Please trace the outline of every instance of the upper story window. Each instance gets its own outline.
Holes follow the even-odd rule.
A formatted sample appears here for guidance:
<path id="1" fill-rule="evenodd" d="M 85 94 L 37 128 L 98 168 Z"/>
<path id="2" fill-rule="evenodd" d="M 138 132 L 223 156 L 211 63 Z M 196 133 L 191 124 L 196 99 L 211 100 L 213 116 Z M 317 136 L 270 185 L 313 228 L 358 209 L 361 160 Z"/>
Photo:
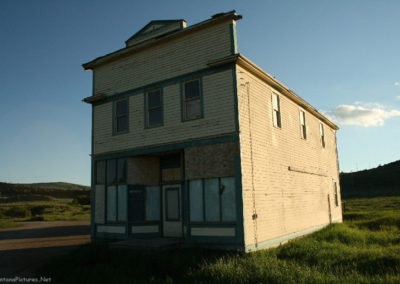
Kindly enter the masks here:
<path id="1" fill-rule="evenodd" d="M 159 126 L 163 124 L 162 103 L 162 98 L 161 89 L 157 89 L 157 90 L 148 91 L 146 94 L 146 126 L 149 127 Z"/>
<path id="2" fill-rule="evenodd" d="M 301 137 L 302 139 L 306 139 L 307 137 L 306 127 L 305 112 L 302 110 L 300 110 L 300 123 Z"/>
<path id="3" fill-rule="evenodd" d="M 114 132 L 115 134 L 124 133 L 128 131 L 128 99 L 122 99 L 124 100 L 120 100 L 115 103 L 114 124 Z"/>
<path id="4" fill-rule="evenodd" d="M 273 117 L 273 122 L 274 126 L 281 128 L 281 119 L 280 102 L 280 98 L 278 94 L 273 93 L 272 95 L 272 99 Z"/>
<path id="5" fill-rule="evenodd" d="M 323 124 L 320 122 L 319 126 L 320 128 L 320 139 L 322 147 L 325 148 L 325 141 L 324 128 Z"/>
<path id="6" fill-rule="evenodd" d="M 200 82 L 199 78 L 194 80 L 184 82 L 183 91 L 183 120 L 190 120 L 197 119 L 202 117 L 201 89 Z"/>

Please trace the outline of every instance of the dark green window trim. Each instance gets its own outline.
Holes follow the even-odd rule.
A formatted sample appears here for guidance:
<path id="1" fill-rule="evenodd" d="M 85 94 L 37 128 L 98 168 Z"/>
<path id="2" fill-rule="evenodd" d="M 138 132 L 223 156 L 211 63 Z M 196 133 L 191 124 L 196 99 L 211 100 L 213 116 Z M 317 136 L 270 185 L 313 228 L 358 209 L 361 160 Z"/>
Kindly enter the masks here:
<path id="1" fill-rule="evenodd" d="M 196 77 L 192 78 L 188 78 L 182 82 L 180 88 L 181 92 L 181 120 L 182 122 L 195 120 L 204 118 L 203 96 L 202 77 Z M 189 83 L 194 81 L 198 81 L 199 83 L 199 99 L 195 98 L 187 99 L 185 97 L 185 83 Z M 186 118 L 186 103 L 190 102 L 191 101 L 196 101 L 194 100 L 199 100 L 200 106 L 200 116 L 195 118 Z"/>
<path id="2" fill-rule="evenodd" d="M 158 126 L 163 126 L 164 122 L 163 99 L 163 88 L 159 87 L 161 88 L 155 88 L 148 90 L 145 92 L 144 101 L 144 120 L 145 124 L 144 125 L 145 129 L 149 128 L 160 127 Z M 157 91 L 161 92 L 160 93 L 160 106 L 149 109 L 148 104 L 148 97 L 149 93 L 152 93 Z M 149 115 L 150 110 L 155 109 L 156 109 L 159 108 L 161 109 L 161 123 L 150 125 L 149 120 L 149 119 L 150 113 Z"/>
<path id="3" fill-rule="evenodd" d="M 129 132 L 129 98 L 124 98 L 120 99 L 113 101 L 112 110 L 112 116 L 113 114 L 112 121 L 112 134 L 115 135 L 125 134 Z M 126 116 L 127 122 L 127 129 L 123 131 L 117 131 L 118 127 L 117 123 L 117 119 L 118 119 L 116 111 L 117 109 L 116 105 L 122 101 L 126 101 L 127 105 L 126 115 L 125 113 L 123 116 Z"/>

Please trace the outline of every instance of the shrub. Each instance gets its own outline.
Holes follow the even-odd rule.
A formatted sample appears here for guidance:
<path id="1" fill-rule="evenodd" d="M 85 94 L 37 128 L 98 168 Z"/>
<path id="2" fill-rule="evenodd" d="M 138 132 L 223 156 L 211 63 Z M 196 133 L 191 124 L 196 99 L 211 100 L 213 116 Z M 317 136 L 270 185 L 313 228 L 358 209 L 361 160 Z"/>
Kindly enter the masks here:
<path id="1" fill-rule="evenodd" d="M 45 209 L 49 208 L 52 206 L 41 205 L 39 206 L 35 206 L 30 209 L 31 213 L 33 216 L 42 215 L 44 213 Z"/>
<path id="2" fill-rule="evenodd" d="M 83 205 L 90 205 L 90 196 L 88 195 L 80 195 L 76 196 L 73 200 L 72 203 Z"/>
<path id="3" fill-rule="evenodd" d="M 9 217 L 20 218 L 26 218 L 31 216 L 31 211 L 24 207 L 20 207 L 14 206 L 10 208 L 4 213 L 4 214 Z"/>

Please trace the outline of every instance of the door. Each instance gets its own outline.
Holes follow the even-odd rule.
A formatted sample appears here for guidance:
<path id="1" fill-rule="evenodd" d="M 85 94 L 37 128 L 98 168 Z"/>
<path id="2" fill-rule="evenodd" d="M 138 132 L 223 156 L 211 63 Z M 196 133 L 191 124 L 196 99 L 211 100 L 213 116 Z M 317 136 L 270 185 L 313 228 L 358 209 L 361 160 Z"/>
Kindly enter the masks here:
<path id="1" fill-rule="evenodd" d="M 182 211 L 181 188 L 181 184 L 175 185 L 164 185 L 163 188 L 163 233 L 164 237 L 182 237 Z"/>

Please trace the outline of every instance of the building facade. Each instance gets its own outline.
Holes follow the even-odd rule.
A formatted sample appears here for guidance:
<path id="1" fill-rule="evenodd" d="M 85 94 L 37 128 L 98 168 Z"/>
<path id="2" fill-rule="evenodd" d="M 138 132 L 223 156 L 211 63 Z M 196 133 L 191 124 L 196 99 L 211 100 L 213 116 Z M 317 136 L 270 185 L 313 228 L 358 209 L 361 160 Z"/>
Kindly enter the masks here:
<path id="1" fill-rule="evenodd" d="M 92 238 L 131 238 L 180 238 L 185 244 L 212 246 L 249 251 L 276 245 L 289 239 L 315 231 L 330 223 L 342 221 L 335 133 L 338 127 L 290 90 L 238 52 L 236 30 L 236 22 L 242 18 L 233 11 L 215 15 L 206 21 L 187 27 L 185 20 L 152 21 L 126 41 L 126 47 L 87 63 L 82 67 L 93 72 L 93 94 L 83 100 L 92 105 Z"/>

